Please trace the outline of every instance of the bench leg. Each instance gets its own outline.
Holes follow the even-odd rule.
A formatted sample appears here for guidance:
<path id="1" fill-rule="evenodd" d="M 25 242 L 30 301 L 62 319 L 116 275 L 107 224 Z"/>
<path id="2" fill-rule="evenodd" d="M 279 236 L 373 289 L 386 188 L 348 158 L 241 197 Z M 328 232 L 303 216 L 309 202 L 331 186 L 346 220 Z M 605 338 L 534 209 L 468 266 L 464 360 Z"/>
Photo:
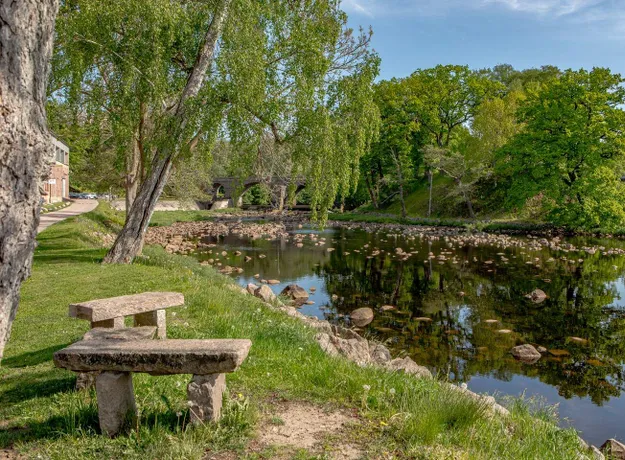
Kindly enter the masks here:
<path id="1" fill-rule="evenodd" d="M 221 412 L 223 394 L 225 387 L 225 374 L 212 374 L 208 375 L 194 375 L 187 388 L 190 411 L 190 418 L 192 422 L 197 424 L 206 421 L 216 421 L 220 418 Z"/>
<path id="2" fill-rule="evenodd" d="M 107 320 L 92 322 L 91 323 L 91 328 L 101 327 L 106 328 L 123 328 L 124 326 L 124 317 L 122 316 L 123 317 L 119 317 Z"/>
<path id="3" fill-rule="evenodd" d="M 136 409 L 132 379 L 132 374 L 128 372 L 116 372 L 102 371 L 96 378 L 96 390 L 98 406 L 98 411 L 100 427 L 102 432 L 110 437 L 117 435 L 123 428 L 126 422 L 130 419 L 136 416 Z"/>
<path id="4" fill-rule="evenodd" d="M 147 326 L 157 326 L 157 338 L 162 339 L 166 339 L 166 311 L 163 309 L 134 315 L 134 327 Z"/>

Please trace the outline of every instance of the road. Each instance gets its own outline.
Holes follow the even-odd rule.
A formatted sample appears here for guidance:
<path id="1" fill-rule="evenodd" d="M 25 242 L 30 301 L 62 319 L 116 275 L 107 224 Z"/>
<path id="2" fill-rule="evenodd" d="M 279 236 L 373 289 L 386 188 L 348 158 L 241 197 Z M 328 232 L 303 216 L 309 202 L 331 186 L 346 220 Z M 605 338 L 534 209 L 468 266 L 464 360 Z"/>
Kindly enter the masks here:
<path id="1" fill-rule="evenodd" d="M 81 200 L 76 200 L 68 207 L 61 210 L 41 215 L 40 223 L 36 232 L 39 233 L 48 227 L 67 218 L 91 211 L 96 208 L 98 204 L 98 200 L 80 199 Z"/>

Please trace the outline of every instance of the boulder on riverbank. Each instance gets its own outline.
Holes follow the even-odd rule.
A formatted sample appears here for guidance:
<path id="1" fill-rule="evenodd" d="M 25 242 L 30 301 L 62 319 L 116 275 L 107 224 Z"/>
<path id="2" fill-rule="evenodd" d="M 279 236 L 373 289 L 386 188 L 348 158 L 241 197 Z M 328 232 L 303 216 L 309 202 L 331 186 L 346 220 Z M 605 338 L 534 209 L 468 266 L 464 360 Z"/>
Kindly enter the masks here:
<path id="1" fill-rule="evenodd" d="M 510 352 L 515 358 L 523 362 L 528 363 L 533 363 L 537 361 L 541 358 L 541 355 L 535 347 L 529 344 L 522 344 L 524 345 L 515 346 Z"/>
<path id="2" fill-rule="evenodd" d="M 296 284 L 289 284 L 281 293 L 281 295 L 285 296 L 293 300 L 298 304 L 302 304 L 308 300 L 309 296 L 308 292 L 303 288 Z"/>
<path id="3" fill-rule="evenodd" d="M 254 293 L 255 296 L 259 298 L 265 302 L 269 303 L 273 302 L 276 298 L 275 294 L 273 292 L 270 287 L 266 285 L 262 285 L 256 289 Z"/>
<path id="4" fill-rule="evenodd" d="M 625 460 L 625 445 L 622 443 L 612 438 L 607 440 L 601 447 L 600 449 L 602 453 L 608 456 L 608 458 L 616 460 Z"/>
<path id="5" fill-rule="evenodd" d="M 405 357 L 403 358 L 397 358 L 392 360 L 386 364 L 386 368 L 393 371 L 399 372 L 403 372 L 407 374 L 413 375 L 419 378 L 433 378 L 432 373 L 425 367 L 419 365 L 415 362 L 409 357 Z"/>

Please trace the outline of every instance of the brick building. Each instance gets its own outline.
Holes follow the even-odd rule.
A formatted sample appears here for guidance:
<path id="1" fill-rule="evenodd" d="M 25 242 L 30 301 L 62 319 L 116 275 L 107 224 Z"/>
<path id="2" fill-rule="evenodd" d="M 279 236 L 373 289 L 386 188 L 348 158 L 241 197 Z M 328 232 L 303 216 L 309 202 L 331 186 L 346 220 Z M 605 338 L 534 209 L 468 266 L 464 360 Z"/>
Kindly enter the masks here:
<path id="1" fill-rule="evenodd" d="M 46 203 L 58 202 L 69 198 L 69 148 L 64 144 L 55 138 L 53 138 L 54 160 L 49 175 L 48 180 L 44 183 L 42 196 Z"/>

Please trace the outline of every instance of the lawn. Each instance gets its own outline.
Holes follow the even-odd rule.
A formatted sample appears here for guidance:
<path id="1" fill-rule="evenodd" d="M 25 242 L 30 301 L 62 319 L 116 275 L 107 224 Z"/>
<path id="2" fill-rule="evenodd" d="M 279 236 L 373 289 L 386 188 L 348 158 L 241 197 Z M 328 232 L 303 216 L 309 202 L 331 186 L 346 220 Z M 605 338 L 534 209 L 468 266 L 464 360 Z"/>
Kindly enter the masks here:
<path id="1" fill-rule="evenodd" d="M 131 265 L 100 265 L 112 233 L 122 224 L 122 216 L 103 204 L 93 212 L 54 225 L 39 235 L 32 276 L 23 286 L 21 304 L 0 371 L 0 449 L 29 458 L 160 458 L 204 458 L 209 453 L 228 453 L 229 458 L 312 458 L 330 458 L 335 446 L 327 441 L 313 452 L 285 453 L 254 441 L 276 403 L 304 401 L 328 409 L 348 410 L 357 414 L 356 422 L 335 442 L 356 444 L 367 458 L 459 458 L 570 459 L 579 456 L 579 445 L 575 432 L 537 421 L 523 401 L 507 401 L 512 415 L 504 419 L 490 414 L 483 406 L 451 391 L 438 381 L 422 380 L 369 367 L 359 367 L 343 359 L 326 356 L 313 339 L 316 331 L 240 292 L 230 279 L 188 257 L 167 255 L 160 247 L 146 247 L 144 255 Z M 134 379 L 139 415 L 137 422 L 128 432 L 112 440 L 100 434 L 93 390 L 74 391 L 75 374 L 53 367 L 52 353 L 81 338 L 89 324 L 67 317 L 68 303 L 151 290 L 179 291 L 185 294 L 186 306 L 168 310 L 168 335 L 172 338 L 248 338 L 254 342 L 249 356 L 239 371 L 226 377 L 229 389 L 221 422 L 198 427 L 187 424 L 186 385 L 191 376 L 154 377 L 138 373 Z M 549 410 L 540 410 L 533 414 L 547 421 L 554 420 Z"/>

